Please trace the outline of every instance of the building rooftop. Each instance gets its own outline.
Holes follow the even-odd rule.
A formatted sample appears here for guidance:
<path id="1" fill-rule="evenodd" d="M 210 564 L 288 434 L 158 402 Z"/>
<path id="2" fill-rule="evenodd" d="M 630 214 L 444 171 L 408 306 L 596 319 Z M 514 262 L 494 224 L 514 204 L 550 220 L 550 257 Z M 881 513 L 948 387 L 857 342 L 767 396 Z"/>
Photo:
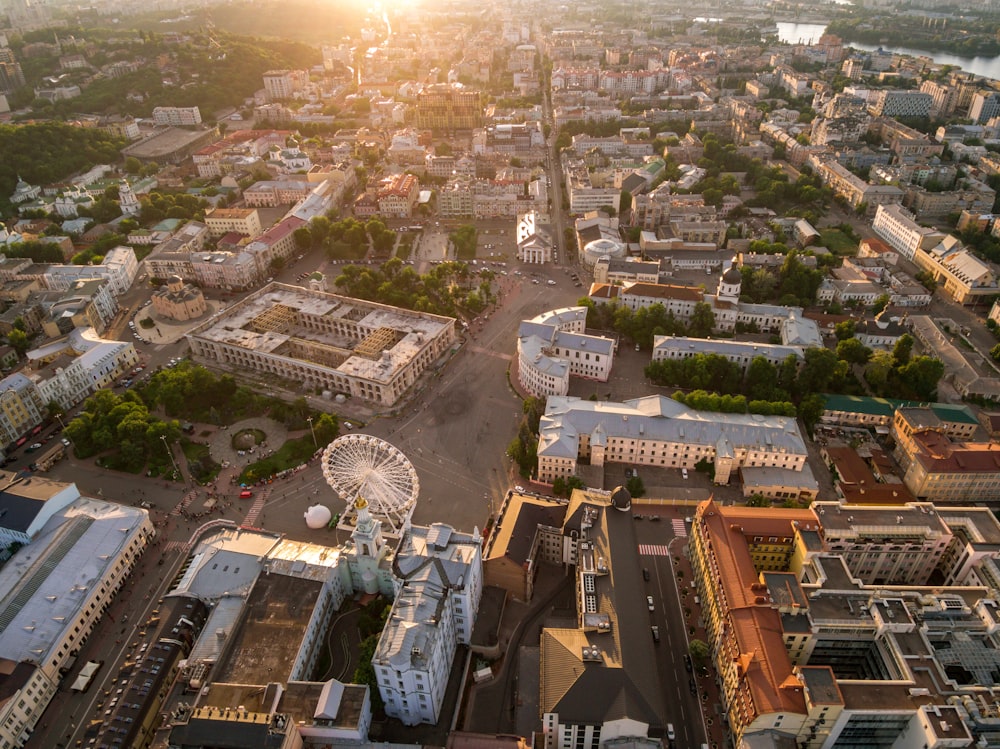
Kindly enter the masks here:
<path id="1" fill-rule="evenodd" d="M 48 657 L 50 648 L 61 640 L 63 629 L 75 622 L 80 610 L 94 595 L 93 586 L 101 582 L 123 550 L 149 521 L 147 511 L 98 500 L 81 497 L 56 513 L 28 546 L 20 548 L 0 571 L 0 658 L 41 662 Z"/>
<path id="2" fill-rule="evenodd" d="M 219 681 L 231 681 L 239 683 L 265 684 L 271 681 L 287 681 L 290 676 L 289 670 L 293 665 L 323 587 L 321 582 L 273 573 L 258 576 L 245 605 L 245 614 L 239 621 L 231 638 L 229 657 L 219 666 L 214 678 Z"/>

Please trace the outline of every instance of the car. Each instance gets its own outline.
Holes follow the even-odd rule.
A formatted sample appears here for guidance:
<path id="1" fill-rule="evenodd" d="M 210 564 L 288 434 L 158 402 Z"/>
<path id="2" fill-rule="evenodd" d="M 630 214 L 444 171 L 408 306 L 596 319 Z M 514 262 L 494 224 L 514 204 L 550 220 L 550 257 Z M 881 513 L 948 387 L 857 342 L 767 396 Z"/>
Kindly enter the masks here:
<path id="1" fill-rule="evenodd" d="M 550 279 L 546 281 L 547 285 L 554 286 L 556 285 L 556 282 L 554 280 Z"/>
<path id="2" fill-rule="evenodd" d="M 31 453 L 41 449 L 42 445 L 41 443 L 34 443 L 27 447 L 25 451 L 27 453 Z"/>
<path id="3" fill-rule="evenodd" d="M 689 689 L 691 694 L 697 696 L 697 684 L 692 678 L 689 682 Z"/>
<path id="4" fill-rule="evenodd" d="M 516 484 L 515 489 L 518 493 L 523 493 L 525 492 L 525 488 L 521 485 L 517 485 Z"/>
<path id="5" fill-rule="evenodd" d="M 667 736 L 668 740 L 673 741 L 676 739 L 676 734 L 674 729 L 673 724 L 669 723 L 667 725 Z"/>
<path id="6" fill-rule="evenodd" d="M 648 596 L 646 597 L 647 603 L 647 607 L 650 612 L 654 611 L 655 608 L 654 603 L 652 596 Z"/>
<path id="7" fill-rule="evenodd" d="M 642 572 L 643 578 L 646 582 L 650 580 L 650 572 L 648 568 L 643 568 Z"/>
<path id="8" fill-rule="evenodd" d="M 245 489 L 240 492 L 239 497 L 242 499 L 251 498 L 252 496 L 252 491 Z"/>
<path id="9" fill-rule="evenodd" d="M 540 283 L 538 279 L 534 279 L 533 278 L 532 283 L 537 285 L 538 284 Z"/>
<path id="10" fill-rule="evenodd" d="M 654 642 L 658 644 L 660 641 L 659 629 L 657 625 L 651 625 L 650 629 L 651 629 L 652 636 L 654 640 Z"/>
<path id="11" fill-rule="evenodd" d="M 684 654 L 684 658 L 685 666 L 686 671 L 690 673 L 693 671 L 693 666 L 691 656 L 688 654 Z"/>
<path id="12" fill-rule="evenodd" d="M 68 447 L 72 444 L 70 442 L 67 438 L 63 438 L 62 437 L 61 442 L 64 446 Z"/>
<path id="13" fill-rule="evenodd" d="M 636 343 L 635 346 L 635 351 L 637 352 L 641 351 L 641 347 L 639 343 Z"/>
<path id="14" fill-rule="evenodd" d="M 685 480 L 689 478 L 688 470 L 686 467 L 682 468 L 682 476 Z"/>

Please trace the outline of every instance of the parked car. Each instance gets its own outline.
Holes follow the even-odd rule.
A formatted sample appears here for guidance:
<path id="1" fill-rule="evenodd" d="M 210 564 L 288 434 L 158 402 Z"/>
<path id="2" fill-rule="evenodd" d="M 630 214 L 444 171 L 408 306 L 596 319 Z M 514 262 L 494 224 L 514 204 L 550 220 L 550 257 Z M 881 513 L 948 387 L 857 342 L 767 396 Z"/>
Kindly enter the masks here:
<path id="1" fill-rule="evenodd" d="M 655 607 L 654 606 L 654 602 L 652 596 L 648 596 L 646 597 L 647 603 L 647 607 L 650 612 L 654 611 Z"/>
<path id="2" fill-rule="evenodd" d="M 245 490 L 241 491 L 239 496 L 243 499 L 250 498 L 252 497 L 252 491 L 248 490 Z"/>
<path id="3" fill-rule="evenodd" d="M 26 447 L 25 453 L 31 453 L 41 449 L 42 445 L 41 443 L 34 443 L 27 448 Z"/>
<path id="4" fill-rule="evenodd" d="M 642 575 L 643 573 L 643 578 L 646 582 L 650 580 L 650 572 L 648 568 L 643 568 Z"/>

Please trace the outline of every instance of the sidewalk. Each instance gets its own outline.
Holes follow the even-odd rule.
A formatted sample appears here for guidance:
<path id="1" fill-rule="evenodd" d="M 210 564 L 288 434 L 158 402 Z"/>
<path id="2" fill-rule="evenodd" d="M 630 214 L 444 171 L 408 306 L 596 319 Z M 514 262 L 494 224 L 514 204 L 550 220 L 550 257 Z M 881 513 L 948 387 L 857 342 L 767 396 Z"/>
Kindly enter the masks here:
<path id="1" fill-rule="evenodd" d="M 713 662 L 709 661 L 705 666 L 708 676 L 697 675 L 698 692 L 702 697 L 702 709 L 708 734 L 708 744 L 713 749 L 730 746 L 728 733 L 725 729 L 723 721 L 724 710 L 722 706 L 721 695 Z M 678 588 L 681 592 L 683 608 L 692 612 L 685 617 L 688 627 L 694 627 L 694 633 L 689 635 L 689 641 L 697 639 L 711 645 L 701 618 L 701 606 L 694 603 L 693 599 L 696 592 L 691 589 L 689 583 L 694 577 L 691 563 L 688 554 L 688 544 L 684 543 L 679 549 L 674 549 L 671 560 L 677 579 Z M 677 508 L 672 511 L 679 517 L 683 518 L 686 508 Z"/>

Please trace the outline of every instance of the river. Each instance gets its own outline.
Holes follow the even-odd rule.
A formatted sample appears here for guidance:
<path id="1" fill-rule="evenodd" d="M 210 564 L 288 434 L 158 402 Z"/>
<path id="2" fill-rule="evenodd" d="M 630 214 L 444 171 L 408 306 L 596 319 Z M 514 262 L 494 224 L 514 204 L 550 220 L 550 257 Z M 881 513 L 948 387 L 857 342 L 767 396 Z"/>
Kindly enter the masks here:
<path id="1" fill-rule="evenodd" d="M 972 74 L 1000 80 L 1000 57 L 962 57 L 942 52 L 931 52 L 905 47 L 884 46 L 886 51 L 914 56 L 928 56 L 939 64 L 957 66 Z M 825 24 L 807 23 L 777 22 L 779 40 L 791 44 L 816 42 L 825 30 Z M 850 41 L 849 46 L 862 51 L 870 52 L 876 50 L 875 46 Z"/>

